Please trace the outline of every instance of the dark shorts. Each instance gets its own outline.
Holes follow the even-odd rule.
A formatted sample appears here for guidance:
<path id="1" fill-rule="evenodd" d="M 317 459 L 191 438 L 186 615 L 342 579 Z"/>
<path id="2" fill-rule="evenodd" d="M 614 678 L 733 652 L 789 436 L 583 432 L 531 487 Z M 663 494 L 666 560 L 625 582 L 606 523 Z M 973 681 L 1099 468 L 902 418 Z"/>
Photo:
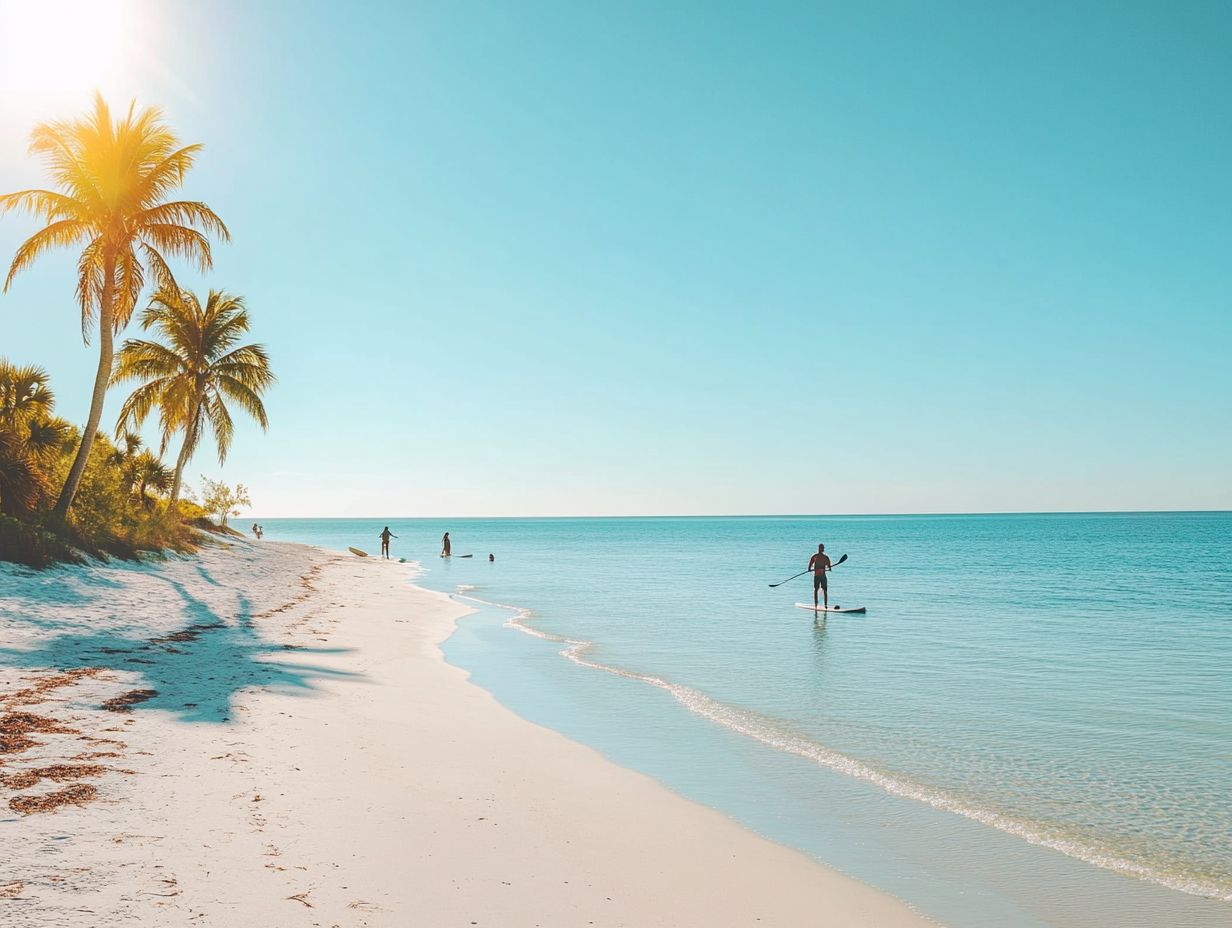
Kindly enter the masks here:
<path id="1" fill-rule="evenodd" d="M 814 573 L 814 590 L 823 589 L 828 590 L 826 573 L 823 571 L 819 571 Z"/>

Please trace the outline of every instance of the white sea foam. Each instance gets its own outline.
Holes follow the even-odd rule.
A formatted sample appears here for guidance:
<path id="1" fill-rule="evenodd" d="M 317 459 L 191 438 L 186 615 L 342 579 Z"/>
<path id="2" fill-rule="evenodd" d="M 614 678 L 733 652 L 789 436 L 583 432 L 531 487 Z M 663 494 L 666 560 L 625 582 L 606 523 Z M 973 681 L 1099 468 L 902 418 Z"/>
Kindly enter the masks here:
<path id="1" fill-rule="evenodd" d="M 531 609 L 483 600 L 466 593 L 459 586 L 460 596 L 481 605 L 507 610 L 513 613 L 504 625 L 530 636 L 563 645 L 560 654 L 578 665 L 637 681 L 665 690 L 690 712 L 784 753 L 806 758 L 819 765 L 870 783 L 891 794 L 920 802 L 970 819 L 1101 868 L 1142 879 L 1180 892 L 1232 902 L 1232 888 L 1225 884 L 1175 875 L 1108 852 L 1088 843 L 1046 834 L 1037 826 L 988 809 L 974 807 L 938 788 L 917 784 L 785 730 L 771 718 L 719 702 L 699 690 L 658 677 L 603 664 L 586 656 L 595 643 L 541 630 L 530 624 Z"/>

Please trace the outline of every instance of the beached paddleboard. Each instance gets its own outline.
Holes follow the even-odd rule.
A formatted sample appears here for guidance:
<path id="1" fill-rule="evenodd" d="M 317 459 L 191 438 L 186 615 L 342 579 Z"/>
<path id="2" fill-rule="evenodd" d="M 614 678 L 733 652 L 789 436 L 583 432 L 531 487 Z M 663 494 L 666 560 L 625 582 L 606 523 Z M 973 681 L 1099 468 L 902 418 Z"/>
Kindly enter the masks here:
<path id="1" fill-rule="evenodd" d="M 866 613 L 866 607 L 851 607 L 831 606 L 827 607 L 823 606 L 815 606 L 805 603 L 795 603 L 796 607 L 810 611 L 818 612 L 839 613 Z"/>
<path id="2" fill-rule="evenodd" d="M 354 547 L 349 547 L 348 550 L 353 554 L 359 557 L 368 557 L 367 552 Z"/>

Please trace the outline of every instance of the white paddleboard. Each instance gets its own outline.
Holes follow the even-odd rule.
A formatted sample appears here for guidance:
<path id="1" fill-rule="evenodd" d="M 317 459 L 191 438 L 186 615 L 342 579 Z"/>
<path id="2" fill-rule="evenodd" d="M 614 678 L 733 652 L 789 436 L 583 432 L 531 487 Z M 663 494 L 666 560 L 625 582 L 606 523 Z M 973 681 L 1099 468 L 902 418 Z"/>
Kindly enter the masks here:
<path id="1" fill-rule="evenodd" d="M 818 613 L 866 613 L 866 607 L 817 606 L 805 603 L 796 603 L 795 607 Z"/>
<path id="2" fill-rule="evenodd" d="M 366 552 L 354 547 L 349 547 L 348 550 L 353 554 L 359 557 L 368 557 L 367 551 Z"/>

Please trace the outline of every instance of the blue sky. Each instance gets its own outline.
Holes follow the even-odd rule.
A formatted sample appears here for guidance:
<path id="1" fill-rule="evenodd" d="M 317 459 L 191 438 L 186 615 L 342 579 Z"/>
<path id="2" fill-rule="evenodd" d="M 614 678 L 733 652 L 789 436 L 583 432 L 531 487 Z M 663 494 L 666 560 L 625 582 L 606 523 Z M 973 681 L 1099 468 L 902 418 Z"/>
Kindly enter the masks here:
<path id="1" fill-rule="evenodd" d="M 364 5 L 121 2 L 106 24 L 84 30 L 74 65 L 50 70 L 37 38 L 82 19 L 1 0 L 4 94 L 0 101 L 0 188 L 40 185 L 40 167 L 24 153 L 31 124 L 84 110 L 95 85 L 113 99 L 160 104 L 183 138 L 207 147 L 184 192 L 211 204 L 234 232 L 208 279 L 184 269 L 181 282 L 243 293 L 281 381 L 269 397 L 270 433 L 243 424 L 225 468 L 202 450 L 190 470 L 249 484 L 258 516 L 854 512 L 1232 508 L 1232 95 L 1232 12 L 1218 4 L 1043 4 L 1008 12 L 998 4 L 465 3 Z M 23 275 L 0 301 L 0 354 L 49 368 L 64 416 L 84 420 L 95 357 L 81 342 L 68 254 Z M 0 258 L 6 263 L 32 223 L 0 217 Z M 111 395 L 104 421 L 111 424 L 122 397 Z"/>

